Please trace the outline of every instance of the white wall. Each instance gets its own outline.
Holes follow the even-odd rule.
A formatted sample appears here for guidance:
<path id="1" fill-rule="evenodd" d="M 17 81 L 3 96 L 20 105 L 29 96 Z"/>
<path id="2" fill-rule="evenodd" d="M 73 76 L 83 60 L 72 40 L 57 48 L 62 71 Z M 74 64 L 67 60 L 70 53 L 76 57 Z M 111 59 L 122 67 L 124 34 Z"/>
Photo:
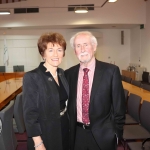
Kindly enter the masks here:
<path id="1" fill-rule="evenodd" d="M 3 49 L 4 43 L 3 39 L 5 38 L 7 41 L 7 45 L 9 53 L 9 65 L 7 68 L 7 72 L 12 72 L 13 70 L 13 65 L 24 65 L 25 67 L 25 71 L 28 71 L 37 67 L 38 66 L 40 61 L 42 60 L 38 52 L 37 45 L 37 41 L 40 35 L 43 33 L 50 31 L 54 31 L 63 34 L 66 40 L 67 44 L 66 56 L 65 56 L 63 61 L 60 67 L 64 69 L 68 68 L 78 63 L 78 61 L 74 53 L 74 52 L 70 46 L 69 40 L 73 34 L 81 30 L 69 29 L 41 30 L 43 29 L 39 30 L 9 30 L 5 31 L 6 35 L 0 36 L 0 65 L 3 65 Z M 121 70 L 126 69 L 129 63 L 130 57 L 130 30 L 128 29 L 96 29 L 88 29 L 97 37 L 98 41 L 98 46 L 96 56 L 97 59 L 110 63 L 114 63 L 119 66 Z M 124 31 L 124 45 L 121 45 L 121 31 Z"/>
<path id="2" fill-rule="evenodd" d="M 3 58 L 4 40 L 5 37 L 6 41 L 8 50 L 9 58 L 9 64 L 6 68 L 6 71 L 9 72 L 13 72 L 13 66 L 16 65 L 24 65 L 26 71 L 30 70 L 34 68 L 39 64 L 40 58 L 39 54 L 38 53 L 36 44 L 37 42 L 38 37 L 34 36 L 21 36 L 13 35 L 15 36 L 8 35 L 4 35 L 6 36 L 0 37 L 0 65 L 3 65 Z"/>
<path id="3" fill-rule="evenodd" d="M 131 57 L 130 62 L 133 63 L 138 63 L 140 62 L 141 66 L 146 67 L 147 71 L 150 72 L 150 1 L 147 1 L 147 6 L 146 11 L 147 9 L 146 16 L 146 22 L 145 27 L 144 29 L 140 29 L 140 27 L 135 28 L 131 30 Z M 139 60 L 140 57 L 140 61 Z"/>

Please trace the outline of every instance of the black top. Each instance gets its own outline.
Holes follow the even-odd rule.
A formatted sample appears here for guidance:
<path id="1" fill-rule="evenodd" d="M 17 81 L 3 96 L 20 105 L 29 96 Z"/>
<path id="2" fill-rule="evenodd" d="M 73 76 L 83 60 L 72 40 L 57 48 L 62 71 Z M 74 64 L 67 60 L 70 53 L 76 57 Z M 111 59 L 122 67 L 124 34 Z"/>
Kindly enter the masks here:
<path id="1" fill-rule="evenodd" d="M 40 66 L 39 67 L 44 74 L 49 77 L 53 78 L 58 91 L 60 100 L 60 110 L 64 109 L 66 105 L 66 103 L 65 103 L 68 98 L 67 93 L 63 85 L 59 76 L 59 69 L 57 69 L 58 79 L 59 85 L 58 85 L 50 72 L 46 72 L 47 69 L 46 68 L 43 64 L 45 63 L 44 62 L 40 63 Z"/>

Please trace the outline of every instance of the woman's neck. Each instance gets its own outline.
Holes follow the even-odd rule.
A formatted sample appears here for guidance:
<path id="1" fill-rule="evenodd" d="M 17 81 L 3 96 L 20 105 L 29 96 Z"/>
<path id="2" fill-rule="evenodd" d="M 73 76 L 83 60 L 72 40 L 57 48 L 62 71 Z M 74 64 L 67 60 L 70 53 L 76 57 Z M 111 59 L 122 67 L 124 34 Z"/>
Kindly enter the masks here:
<path id="1" fill-rule="evenodd" d="M 47 70 L 45 71 L 47 72 L 49 72 L 54 76 L 58 75 L 57 74 L 57 67 L 54 67 L 45 62 L 43 65 L 45 66 Z"/>

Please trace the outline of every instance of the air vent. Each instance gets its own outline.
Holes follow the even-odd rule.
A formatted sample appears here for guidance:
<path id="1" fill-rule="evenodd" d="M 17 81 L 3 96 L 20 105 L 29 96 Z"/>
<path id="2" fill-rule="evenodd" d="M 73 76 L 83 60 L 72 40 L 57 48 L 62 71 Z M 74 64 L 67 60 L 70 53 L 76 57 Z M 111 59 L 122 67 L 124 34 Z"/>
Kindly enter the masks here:
<path id="1" fill-rule="evenodd" d="M 39 8 L 27 8 L 27 13 L 38 13 L 39 12 Z"/>
<path id="2" fill-rule="evenodd" d="M 26 8 L 18 8 L 14 9 L 14 14 L 22 13 L 26 13 Z"/>
<path id="3" fill-rule="evenodd" d="M 68 5 L 68 11 L 75 11 L 73 10 L 77 7 L 87 7 L 89 11 L 90 10 L 94 10 L 94 4 L 83 4 L 81 5 Z"/>
<path id="4" fill-rule="evenodd" d="M 18 14 L 27 13 L 39 13 L 39 8 L 15 8 L 14 10 L 14 14 Z"/>

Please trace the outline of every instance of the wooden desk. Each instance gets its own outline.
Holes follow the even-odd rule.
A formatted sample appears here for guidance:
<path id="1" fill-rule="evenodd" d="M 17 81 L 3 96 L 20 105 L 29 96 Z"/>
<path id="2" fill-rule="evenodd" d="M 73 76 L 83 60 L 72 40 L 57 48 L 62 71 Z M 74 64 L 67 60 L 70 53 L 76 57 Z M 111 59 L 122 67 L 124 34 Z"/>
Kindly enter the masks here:
<path id="1" fill-rule="evenodd" d="M 132 78 L 132 80 L 135 80 L 136 76 L 136 73 L 131 71 L 126 70 L 122 70 L 122 75 L 128 77 Z"/>
<path id="2" fill-rule="evenodd" d="M 22 79 L 24 78 L 14 78 L 12 79 L 11 79 L 0 82 L 0 110 L 12 100 L 17 96 L 15 95 L 18 95 L 22 90 Z"/>
<path id="3" fill-rule="evenodd" d="M 150 91 L 148 91 L 138 87 L 126 82 L 122 81 L 122 82 L 124 89 L 126 89 L 130 92 L 128 93 L 132 93 L 138 95 L 142 98 L 142 102 L 144 100 L 146 100 L 150 102 Z"/>
<path id="4" fill-rule="evenodd" d="M 14 72 L 10 73 L 0 73 L 0 82 L 2 82 L 2 81 L 10 79 L 15 78 L 23 77 L 25 73 L 26 72 Z"/>

